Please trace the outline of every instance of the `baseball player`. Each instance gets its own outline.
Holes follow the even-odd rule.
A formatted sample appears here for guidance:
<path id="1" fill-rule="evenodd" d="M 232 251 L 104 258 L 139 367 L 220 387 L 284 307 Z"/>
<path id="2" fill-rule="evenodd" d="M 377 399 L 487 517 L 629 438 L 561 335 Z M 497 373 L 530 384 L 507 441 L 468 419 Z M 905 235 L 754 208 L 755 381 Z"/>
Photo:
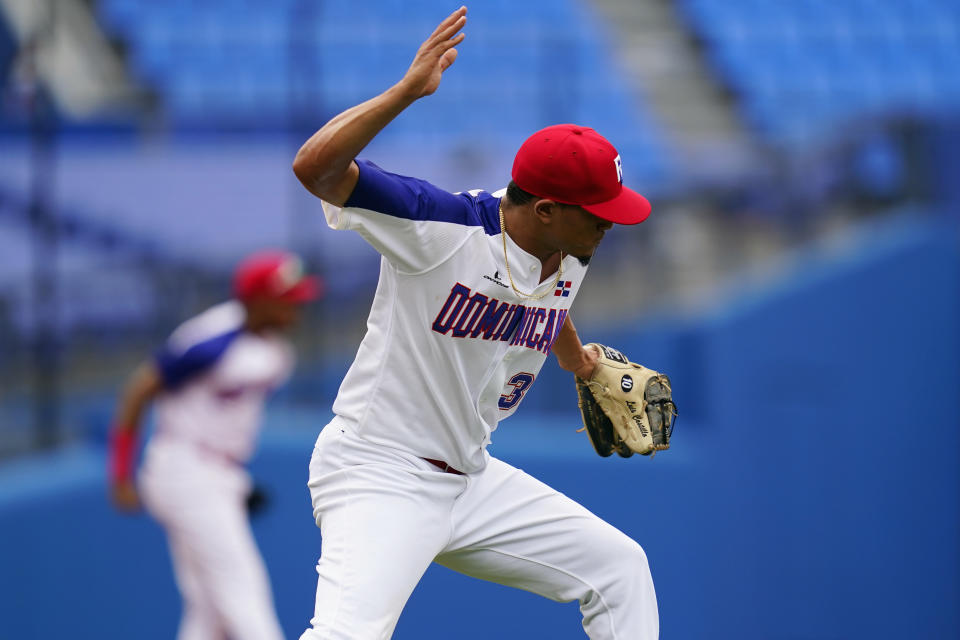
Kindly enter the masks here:
<path id="1" fill-rule="evenodd" d="M 292 348 L 281 332 L 295 323 L 300 305 L 318 296 L 319 280 L 304 275 L 298 257 L 276 250 L 252 254 L 237 267 L 234 277 L 234 299 L 209 309 L 178 327 L 152 360 L 141 365 L 131 377 L 119 401 L 110 447 L 110 476 L 114 503 L 122 510 L 136 510 L 142 497 L 144 506 L 166 531 L 176 579 L 184 604 L 178 640 L 281 640 L 283 636 L 274 610 L 268 577 L 250 528 L 246 507 L 253 483 L 244 465 L 254 450 L 266 397 L 289 377 L 294 361 Z M 156 428 L 148 442 L 136 486 L 133 478 L 136 437 L 145 410 L 152 401 L 156 408 Z"/>
<path id="2" fill-rule="evenodd" d="M 310 464 L 309 487 L 323 542 L 314 616 L 300 640 L 389 638 L 412 591 L 432 561 L 465 574 L 538 593 L 557 602 L 579 601 L 585 632 L 593 639 L 648 640 L 658 637 L 657 601 L 645 553 L 637 543 L 569 498 L 486 452 L 493 430 L 519 406 L 551 351 L 563 368 L 589 380 L 599 355 L 581 344 L 568 313 L 595 249 L 614 223 L 639 224 L 651 211 L 647 200 L 621 184 L 620 158 L 613 146 L 591 128 L 566 124 L 546 128 L 530 137 L 516 154 L 510 184 L 505 191 L 450 193 L 417 179 L 391 173 L 356 156 L 387 124 L 413 102 L 434 92 L 456 57 L 466 19 L 465 6 L 449 15 L 422 45 L 402 80 L 379 95 L 336 116 L 305 142 L 294 161 L 294 171 L 305 187 L 319 199 L 330 228 L 357 232 L 382 254 L 380 276 L 365 336 L 335 400 L 332 421 L 321 430 Z"/>

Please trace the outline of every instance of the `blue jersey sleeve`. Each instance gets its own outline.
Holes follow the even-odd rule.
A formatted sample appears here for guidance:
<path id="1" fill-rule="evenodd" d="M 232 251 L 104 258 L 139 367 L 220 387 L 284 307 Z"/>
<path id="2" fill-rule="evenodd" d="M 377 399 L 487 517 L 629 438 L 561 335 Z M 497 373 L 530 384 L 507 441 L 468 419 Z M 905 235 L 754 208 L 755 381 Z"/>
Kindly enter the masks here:
<path id="1" fill-rule="evenodd" d="M 330 228 L 354 230 L 377 250 L 400 274 L 413 275 L 427 272 L 445 261 L 475 233 L 499 234 L 498 198 L 484 191 L 449 193 L 425 181 L 387 172 L 368 161 L 358 160 L 359 178 L 353 192 L 342 208 L 324 203 L 324 213 Z"/>
<path id="2" fill-rule="evenodd" d="M 232 342 L 241 334 L 241 328 L 205 340 L 195 344 L 184 350 L 175 350 L 168 344 L 157 351 L 154 357 L 155 365 L 160 373 L 164 388 L 169 390 L 173 390 L 178 388 L 188 381 L 212 367 L 223 355 Z"/>
<path id="3" fill-rule="evenodd" d="M 364 209 L 412 221 L 452 223 L 466 227 L 483 227 L 488 236 L 499 233 L 499 218 L 496 207 L 484 206 L 483 198 L 471 193 L 451 193 L 441 189 L 424 180 L 391 173 L 366 160 L 356 160 L 360 172 L 357 185 L 344 207 Z M 493 197 L 486 193 L 487 198 Z"/>

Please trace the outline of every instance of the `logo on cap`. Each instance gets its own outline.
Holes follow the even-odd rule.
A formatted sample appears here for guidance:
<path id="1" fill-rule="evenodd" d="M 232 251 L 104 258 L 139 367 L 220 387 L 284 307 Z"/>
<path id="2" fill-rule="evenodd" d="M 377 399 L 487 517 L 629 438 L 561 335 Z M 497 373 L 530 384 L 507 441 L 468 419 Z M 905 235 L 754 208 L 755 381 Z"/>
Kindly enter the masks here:
<path id="1" fill-rule="evenodd" d="M 253 254 L 244 259 L 235 270 L 233 287 L 235 296 L 239 299 L 247 301 L 262 298 L 273 298 L 299 303 L 316 299 L 322 291 L 322 281 L 316 276 L 305 276 L 303 264 L 299 257 L 286 251 L 264 250 Z"/>
<path id="2" fill-rule="evenodd" d="M 622 186 L 623 180 L 623 175 L 622 168 L 621 157 L 618 153 L 614 159 L 615 166 L 617 174 L 618 181 Z"/>
<path id="3" fill-rule="evenodd" d="M 298 257 L 290 256 L 278 265 L 275 272 L 273 280 L 273 286 L 275 294 L 281 294 L 286 292 L 293 288 L 303 278 L 304 274 L 302 261 Z"/>

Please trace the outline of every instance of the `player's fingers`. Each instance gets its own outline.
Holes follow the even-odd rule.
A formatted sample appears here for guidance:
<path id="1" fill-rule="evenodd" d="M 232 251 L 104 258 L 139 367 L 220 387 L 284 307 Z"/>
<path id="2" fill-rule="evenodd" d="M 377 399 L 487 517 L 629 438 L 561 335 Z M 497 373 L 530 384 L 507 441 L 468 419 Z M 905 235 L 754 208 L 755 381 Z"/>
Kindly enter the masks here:
<path id="1" fill-rule="evenodd" d="M 463 28 L 467 20 L 466 16 L 461 16 L 457 20 L 428 41 L 431 47 L 449 40 L 459 31 Z"/>
<path id="2" fill-rule="evenodd" d="M 466 12 L 466 7 L 461 7 L 442 20 L 440 22 L 427 39 L 430 40 L 436 37 L 439 33 L 445 29 L 460 16 Z"/>
<path id="3" fill-rule="evenodd" d="M 460 33 L 455 37 L 442 43 L 437 47 L 437 51 L 442 54 L 444 53 L 464 40 L 465 36 L 465 33 Z"/>
<path id="4" fill-rule="evenodd" d="M 429 41 L 437 37 L 444 30 L 454 23 L 460 17 L 465 16 L 467 10 L 466 6 L 462 6 L 452 13 L 439 24 L 431 35 L 426 39 Z"/>
<path id="5" fill-rule="evenodd" d="M 453 63 L 457 57 L 458 53 L 457 49 L 448 49 L 443 55 L 440 60 L 441 71 L 444 71 L 450 67 Z"/>

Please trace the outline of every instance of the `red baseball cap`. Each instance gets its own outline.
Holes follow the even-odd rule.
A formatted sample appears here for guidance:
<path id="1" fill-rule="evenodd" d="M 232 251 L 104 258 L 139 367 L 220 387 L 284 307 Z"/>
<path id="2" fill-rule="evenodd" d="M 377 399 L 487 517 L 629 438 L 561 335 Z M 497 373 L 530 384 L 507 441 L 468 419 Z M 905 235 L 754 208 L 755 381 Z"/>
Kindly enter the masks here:
<path id="1" fill-rule="evenodd" d="M 318 277 L 304 275 L 302 261 L 294 254 L 282 251 L 270 250 L 253 254 L 244 259 L 236 268 L 233 281 L 234 295 L 242 301 L 257 299 L 274 299 L 297 303 L 308 302 L 317 298 L 322 293 L 322 282 Z"/>
<path id="2" fill-rule="evenodd" d="M 548 127 L 535 133 L 526 140 L 516 154 L 512 170 L 513 181 L 520 188 L 534 195 L 566 204 L 576 205 L 601 218 L 618 224 L 638 224 L 649 216 L 652 208 L 646 198 L 622 185 L 622 172 L 620 155 L 610 142 L 591 128 L 570 124 L 561 124 Z"/>

